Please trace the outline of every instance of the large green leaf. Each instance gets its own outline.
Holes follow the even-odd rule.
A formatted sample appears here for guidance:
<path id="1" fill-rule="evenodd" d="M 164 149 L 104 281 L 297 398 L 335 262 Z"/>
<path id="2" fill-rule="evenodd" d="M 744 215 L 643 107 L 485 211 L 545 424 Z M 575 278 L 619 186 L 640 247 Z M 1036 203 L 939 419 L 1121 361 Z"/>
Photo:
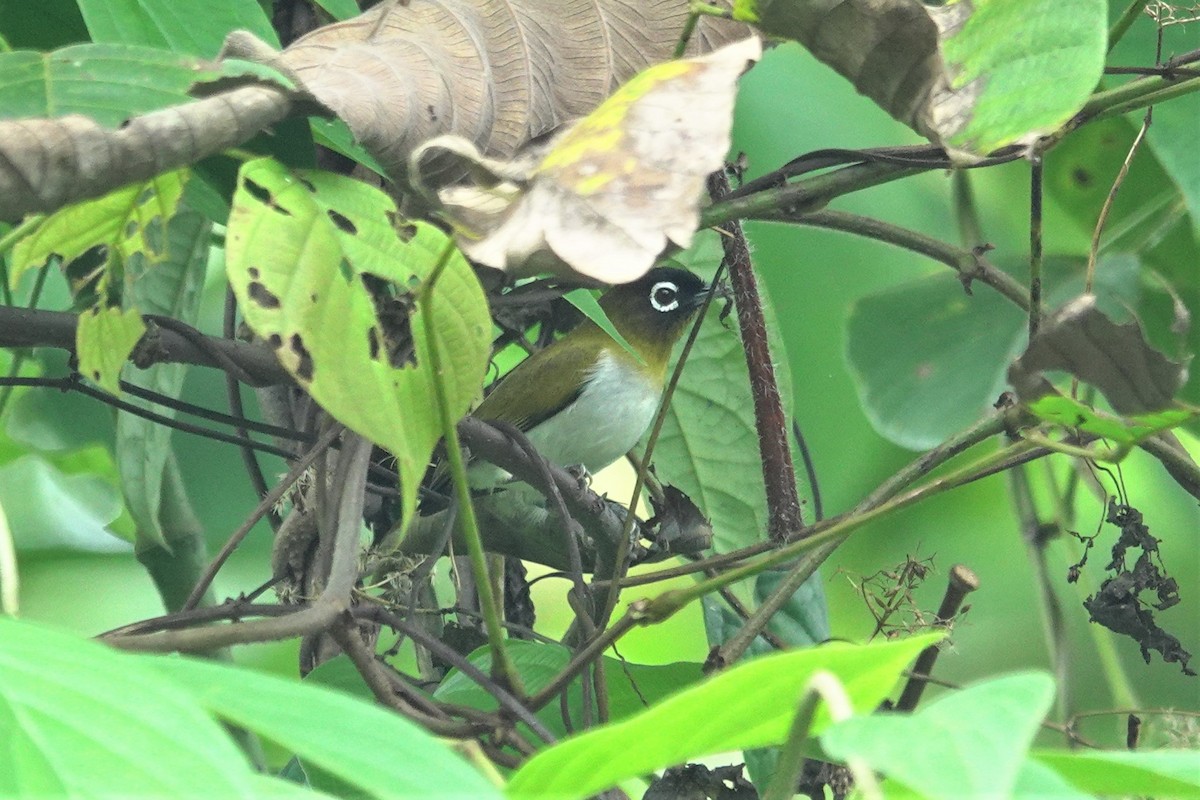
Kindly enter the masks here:
<path id="1" fill-rule="evenodd" d="M 139 311 L 168 316 L 188 324 L 196 322 L 210 247 L 211 224 L 201 213 L 185 210 L 169 219 L 162 261 L 154 266 L 138 253 L 127 265 L 132 281 L 133 299 Z M 163 541 L 158 517 L 164 469 L 170 452 L 171 428 L 125 411 L 117 413 L 115 453 L 127 507 L 136 521 L 138 537 L 159 543 Z M 157 363 L 144 370 L 126 369 L 126 381 L 170 398 L 178 398 L 186 373 L 186 365 L 179 363 Z M 169 407 L 155 406 L 154 411 L 171 417 L 174 413 Z M 161 236 L 162 224 L 152 227 L 152 237 Z M 135 404 L 146 405 L 143 401 L 131 399 Z"/>
<path id="2" fill-rule="evenodd" d="M 255 0 L 222 0 L 216 3 L 206 0 L 79 0 L 79 6 L 92 38 L 96 42 L 151 46 L 207 58 L 216 57 L 226 35 L 234 29 L 246 29 L 278 48 L 279 41 L 261 4 Z"/>
<path id="3" fill-rule="evenodd" d="M 658 665 L 636 664 L 604 656 L 605 675 L 609 698 L 609 719 L 615 721 L 629 717 L 665 696 L 699 680 L 702 675 L 700 664 L 686 662 Z M 533 694 L 547 685 L 570 662 L 571 652 L 560 645 L 533 642 L 509 641 L 508 651 L 527 691 Z M 495 699 L 468 676 L 457 670 L 451 670 L 433 694 L 437 700 L 484 710 L 494 710 L 498 707 Z M 540 720 L 557 735 L 566 736 L 568 732 L 558 703 L 551 703 L 538 714 Z M 568 692 L 570 716 L 576 726 L 584 717 L 580 679 L 571 682 Z M 487 648 L 480 648 L 471 655 L 470 661 L 486 675 L 491 669 L 491 654 Z"/>
<path id="4" fill-rule="evenodd" d="M 743 663 L 700 684 L 673 695 L 625 721 L 607 725 L 555 745 L 535 755 L 515 773 L 509 785 L 509 798 L 555 797 L 564 800 L 587 797 L 622 780 L 714 753 L 782 743 L 786 738 L 798 703 L 816 671 L 830 672 L 842 682 L 857 712 L 871 711 L 893 687 L 906 663 L 940 637 L 926 635 L 906 640 L 859 646 L 837 643 L 818 648 L 771 655 Z M 829 726 L 829 717 L 821 711 L 813 723 L 814 734 Z"/>
<path id="5" fill-rule="evenodd" d="M 1005 370 L 1026 341 L 1027 318 L 1023 312 L 991 289 L 977 285 L 969 297 L 958 282 L 947 274 L 937 274 L 864 297 L 855 304 L 847 324 L 847 357 L 864 410 L 875 428 L 891 441 L 914 450 L 928 449 L 979 418 L 1006 386 Z M 1125 315 L 1138 296 L 1137 262 L 1129 256 L 1114 256 L 1103 260 L 1098 270 L 1096 290 L 1101 306 Z M 1077 294 L 1082 288 L 1082 259 L 1049 258 L 1044 265 L 1047 308 L 1052 308 Z"/>
<path id="6" fill-rule="evenodd" d="M 0 618 L 0 796 L 15 798 L 87 797 L 256 798 L 250 767 L 226 732 L 198 706 L 188 693 L 140 660 L 114 652 L 98 644 L 26 622 Z"/>
<path id="7" fill-rule="evenodd" d="M 1109 796 L 1145 796 L 1183 798 L 1200 798 L 1200 751 L 1194 750 L 1163 750 L 1139 752 L 1065 751 L 1038 750 L 1031 753 L 1033 761 L 1053 770 L 1078 788 L 1091 793 Z"/>
<path id="8" fill-rule="evenodd" d="M 441 431 L 433 382 L 435 373 L 421 315 L 429 303 L 442 355 L 441 374 L 453 418 L 464 415 L 480 391 L 490 350 L 491 321 L 481 287 L 466 260 L 455 250 L 432 293 L 423 287 L 446 247 L 447 238 L 433 226 L 417 221 L 395 230 L 396 206 L 383 192 L 348 178 L 318 171 L 291 171 L 269 158 L 245 163 L 240 174 L 227 234 L 227 271 L 244 317 L 256 334 L 273 346 L 280 361 L 323 408 L 348 427 L 393 453 L 400 474 L 404 520 L 412 515 L 418 485 Z"/>
<path id="9" fill-rule="evenodd" d="M 219 77 L 220 66 L 204 64 L 196 59 L 157 48 L 127 45 L 85 44 L 67 47 L 50 53 L 19 51 L 0 54 L 0 119 L 56 117 L 74 113 L 86 115 L 105 127 L 115 127 L 129 116 L 188 101 L 187 90 L 194 82 Z"/>
<path id="10" fill-rule="evenodd" d="M 857 757 L 869 766 L 927 798 L 953 800 L 965 797 L 1010 797 L 1029 747 L 1054 697 L 1054 680 L 1044 673 L 1023 673 L 995 679 L 943 696 L 912 715 L 884 713 L 847 719 L 821 734 L 821 744 L 829 755 L 842 761 Z"/>
<path id="11" fill-rule="evenodd" d="M 195 701 L 215 715 L 288 748 L 305 761 L 315 765 L 379 800 L 414 800 L 427 797 L 500 798 L 500 793 L 453 751 L 417 725 L 374 705 L 318 686 L 206 661 L 156 657 L 145 662 L 185 687 Z"/>

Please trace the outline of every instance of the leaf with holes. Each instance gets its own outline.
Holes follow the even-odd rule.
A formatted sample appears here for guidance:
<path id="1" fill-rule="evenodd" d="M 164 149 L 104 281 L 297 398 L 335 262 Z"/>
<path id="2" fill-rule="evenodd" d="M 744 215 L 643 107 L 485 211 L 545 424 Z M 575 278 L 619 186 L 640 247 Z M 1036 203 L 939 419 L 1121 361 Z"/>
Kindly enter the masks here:
<path id="1" fill-rule="evenodd" d="M 568 275 L 575 273 L 610 284 L 634 281 L 646 272 L 669 243 L 687 248 L 696 230 L 706 175 L 721 167 L 729 146 L 736 81 L 749 63 L 759 59 L 760 42 L 750 37 L 698 58 L 671 61 L 653 66 L 633 78 L 594 111 L 555 139 L 535 167 L 520 163 L 502 164 L 484 159 L 469 141 L 456 137 L 434 139 L 413 153 L 410 173 L 425 181 L 432 165 L 450 160 L 482 175 L 478 186 L 427 186 L 464 225 L 459 240 L 466 254 L 483 264 L 523 275 L 545 270 Z"/>
<path id="2" fill-rule="evenodd" d="M 431 293 L 421 289 L 449 243 L 445 235 L 429 224 L 398 221 L 395 205 L 383 192 L 348 178 L 318 171 L 292 171 L 268 158 L 243 165 L 234 198 L 227 238 L 227 272 L 248 326 L 274 348 L 281 363 L 326 411 L 350 428 L 390 451 L 396 459 L 401 481 L 404 522 L 411 517 L 419 481 L 441 432 L 433 383 L 435 375 L 423 324 L 413 324 L 425 304 L 430 302 L 442 360 L 441 375 L 454 419 L 465 414 L 480 391 L 490 350 L 491 323 L 483 293 L 471 268 L 459 252 L 451 253 L 444 272 Z"/>
<path id="3" fill-rule="evenodd" d="M 119 381 L 121 370 L 133 349 L 144 333 L 146 329 L 140 314 L 134 309 L 124 311 L 116 307 L 101 308 L 97 306 L 80 315 L 76 333 L 76 351 L 78 355 L 80 373 L 94 381 L 102 388 L 115 395 L 120 394 Z"/>
<path id="4" fill-rule="evenodd" d="M 70 205 L 50 216 L 32 233 L 17 243 L 13 250 L 10 282 L 15 287 L 25 269 L 43 264 L 53 255 L 60 256 L 74 295 L 92 288 L 103 279 L 106 272 L 118 272 L 124 263 L 138 254 L 151 266 L 166 257 L 164 238 L 151 239 L 146 233 L 152 223 L 165 221 L 175 214 L 188 176 L 185 170 L 163 174 L 145 182 L 124 187 L 99 198 Z M 90 251 L 98 251 L 102 257 L 82 274 L 71 269 L 71 264 Z"/>

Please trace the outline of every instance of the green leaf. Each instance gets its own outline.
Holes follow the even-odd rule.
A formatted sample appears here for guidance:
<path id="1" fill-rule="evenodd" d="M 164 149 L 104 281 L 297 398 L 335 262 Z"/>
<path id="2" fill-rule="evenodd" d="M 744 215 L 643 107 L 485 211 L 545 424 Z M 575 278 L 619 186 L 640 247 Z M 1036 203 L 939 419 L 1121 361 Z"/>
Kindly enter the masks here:
<path id="1" fill-rule="evenodd" d="M 564 299 L 577 309 L 604 331 L 625 350 L 637 359 L 638 363 L 645 364 L 644 360 L 614 326 L 599 304 L 597 299 L 589 289 L 579 288 L 563 294 Z"/>
<path id="2" fill-rule="evenodd" d="M 1043 673 L 1026 672 L 998 678 L 942 696 L 914 714 L 881 713 L 842 721 L 821 735 L 821 745 L 830 756 L 842 761 L 856 756 L 875 769 L 927 798 L 954 800 L 965 797 L 1010 797 L 1029 747 L 1054 697 L 1053 678 Z"/>
<path id="3" fill-rule="evenodd" d="M 1200 260 L 1185 199 L 1152 150 L 1141 149 L 1131 164 L 1110 209 L 1101 240 L 1101 253 L 1135 252 L 1154 266 L 1178 288 L 1195 287 L 1200 281 L 1194 270 L 1184 267 Z M 1053 156 L 1045 160 L 1044 189 L 1078 226 L 1084 237 L 1090 240 L 1101 212 L 1135 138 L 1137 128 L 1124 118 L 1110 118 L 1082 126 L 1054 148 Z M 1174 105 L 1173 101 L 1160 106 L 1165 109 Z"/>
<path id="4" fill-rule="evenodd" d="M 1181 798 L 1200 798 L 1200 752 L 1193 750 L 1160 750 L 1140 752 L 1068 751 L 1035 750 L 1031 755 L 1033 762 L 1052 769 L 1075 786 L 1089 793 L 1110 796 L 1147 796 Z"/>
<path id="5" fill-rule="evenodd" d="M 339 119 L 329 119 L 313 116 L 309 121 L 314 139 L 317 143 L 336 151 L 373 171 L 377 174 L 386 177 L 386 172 L 376 159 L 369 154 L 363 146 L 359 144 L 345 122 Z"/>
<path id="6" fill-rule="evenodd" d="M 609 698 L 609 717 L 611 721 L 621 720 L 641 711 L 648 705 L 702 678 L 701 664 L 686 662 L 657 665 L 634 664 L 604 655 L 605 675 Z M 532 694 L 544 688 L 570 662 L 571 652 L 560 645 L 535 642 L 509 641 L 508 651 L 527 691 Z M 490 711 L 498 709 L 498 705 L 494 698 L 467 675 L 455 669 L 449 672 L 435 691 L 434 698 L 440 701 Z M 538 713 L 539 720 L 560 737 L 568 735 L 559 703 L 553 702 Z M 573 723 L 578 726 L 583 717 L 581 681 L 577 678 L 571 682 L 568 692 L 568 706 Z M 486 674 L 491 669 L 491 655 L 488 648 L 480 648 L 471 654 L 469 661 Z"/>
<path id="7" fill-rule="evenodd" d="M 347 426 L 395 455 L 401 483 L 403 526 L 413 513 L 417 488 L 441 431 L 433 385 L 433 372 L 424 325 L 410 323 L 430 301 L 443 359 L 442 373 L 453 418 L 462 417 L 480 392 L 490 351 L 491 320 L 481 287 L 466 260 L 455 251 L 430 298 L 420 289 L 446 247 L 446 236 L 424 222 L 403 223 L 403 238 L 397 233 L 395 204 L 382 192 L 350 178 L 317 171 L 291 171 L 268 158 L 245 163 L 241 171 L 228 227 L 226 263 L 230 281 L 249 327 L 274 347 L 280 361 L 323 408 Z"/>
<path id="8" fill-rule="evenodd" d="M 974 156 L 1057 129 L 1082 106 L 1102 75 L 1106 43 L 1106 0 L 1061 0 L 1052 4 L 1034 0 L 985 0 L 928 5 L 914 0 L 850 0 L 834 4 L 784 0 L 750 0 L 735 4 L 735 15 L 753 22 L 770 35 L 795 39 L 898 119 L 946 148 Z"/>
<path id="9" fill-rule="evenodd" d="M 43 264 L 53 255 L 61 257 L 65 267 L 91 249 L 101 247 L 105 249 L 101 263 L 83 275 L 71 275 L 72 290 L 76 292 L 98 280 L 115 267 L 124 271 L 126 263 L 138 256 L 145 260 L 143 269 L 148 269 L 168 256 L 167 243 L 161 235 L 149 236 L 151 224 L 163 224 L 175 214 L 187 179 L 187 171 L 176 171 L 157 176 L 146 182 L 127 186 L 96 199 L 70 205 L 52 214 L 28 236 L 17 243 L 12 252 L 11 283 L 14 288 L 25 270 Z M 121 296 L 124 286 L 117 286 L 117 297 Z"/>
<path id="10" fill-rule="evenodd" d="M 1102 75 L 1107 42 L 1107 10 L 1105 0 L 1063 0 L 1050 4 L 1035 0 L 985 0 L 960 7 L 972 10 L 962 27 L 943 40 L 941 47 L 953 89 L 959 97 L 971 98 L 971 108 L 963 125 L 942 139 L 948 146 L 983 155 L 1007 144 L 1053 131 L 1075 114 L 1090 95 Z"/>
<path id="11" fill-rule="evenodd" d="M 79 0 L 79 6 L 92 38 L 96 42 L 151 46 L 208 58 L 216 57 L 226 35 L 236 29 L 246 29 L 278 49 L 279 41 L 261 5 L 255 0 L 222 0 L 216 4 L 209 0 Z"/>
<path id="12" fill-rule="evenodd" d="M 0 759 L 0 797 L 89 797 L 256 798 L 250 767 L 224 730 L 200 709 L 188 693 L 137 658 L 121 654 L 93 642 L 27 622 L 0 617 Z"/>
<path id="13" fill-rule="evenodd" d="M 212 662 L 175 658 L 147 657 L 145 663 L 185 686 L 195 700 L 218 717 L 260 735 L 288 749 L 303 759 L 379 800 L 449 796 L 499 799 L 500 793 L 448 747 L 416 725 L 377 706 L 317 686 Z"/>
<path id="14" fill-rule="evenodd" d="M 990 288 L 977 285 L 969 296 L 949 274 L 940 273 L 866 296 L 856 302 L 848 319 L 846 356 L 864 411 L 874 428 L 891 441 L 914 450 L 926 450 L 978 419 L 996 400 L 1007 385 L 1006 370 L 1011 359 L 1019 354 L 1027 336 L 1026 314 Z M 1096 288 L 1100 306 L 1120 312 L 1138 298 L 1138 263 L 1129 256 L 1115 256 L 1100 260 Z M 1049 309 L 1075 296 L 1082 288 L 1083 259 L 1048 257 L 1044 264 L 1045 303 Z"/>
<path id="15" fill-rule="evenodd" d="M 1094 800 L 1095 796 L 1078 790 L 1056 772 L 1028 757 L 1022 764 L 1013 789 L 1012 797 L 1016 800 Z"/>
<path id="16" fill-rule="evenodd" d="M 134 309 L 124 311 L 116 307 L 101 308 L 97 306 L 79 316 L 75 347 L 79 361 L 79 372 L 95 382 L 102 388 L 115 395 L 120 395 L 119 379 L 121 371 L 134 347 L 145 332 L 146 328 L 140 314 Z"/>
<path id="17" fill-rule="evenodd" d="M 1148 144 L 1186 200 L 1194 232 L 1200 237 L 1200 167 L 1193 148 L 1187 148 L 1188 139 L 1193 135 L 1196 121 L 1200 116 L 1200 95 L 1194 92 L 1155 105 L 1152 124 L 1146 134 Z M 1109 59 L 1112 64 L 1149 64 L 1153 62 L 1158 45 L 1159 27 L 1149 15 L 1142 15 L 1113 49 Z M 1190 24 L 1174 24 L 1161 28 L 1163 59 L 1200 48 L 1200 29 Z M 1146 111 L 1140 110 L 1126 116 L 1132 126 L 1140 126 Z M 1106 79 L 1106 86 L 1115 85 L 1118 79 Z"/>
<path id="18" fill-rule="evenodd" d="M 89 552 L 106 552 L 127 551 L 129 546 L 112 536 L 106 528 L 120 516 L 122 509 L 120 493 L 107 479 L 85 472 L 71 474 L 59 469 L 50 459 L 30 453 L 0 466 L 0 504 L 4 507 L 18 550 L 24 552 L 67 549 Z"/>
<path id="19" fill-rule="evenodd" d="M 1049 422 L 1075 428 L 1118 444 L 1131 446 L 1159 432 L 1176 427 L 1194 418 L 1197 413 L 1183 409 L 1170 409 L 1158 412 L 1125 417 L 1115 417 L 1098 411 L 1079 401 L 1063 395 L 1050 394 L 1027 404 L 1027 409 L 1039 418 Z"/>
<path id="20" fill-rule="evenodd" d="M 18 51 L 0 54 L 0 119 L 57 117 L 75 113 L 87 116 L 104 126 L 114 128 L 129 116 L 188 101 L 187 89 L 195 82 L 221 76 L 219 67 L 158 48 L 124 45 L 83 44 L 71 46 L 49 53 Z"/>
<path id="21" fill-rule="evenodd" d="M 169 219 L 165 244 L 159 247 L 166 255 L 160 264 L 149 266 L 140 252 L 127 265 L 132 281 L 134 303 L 141 312 L 168 316 L 187 324 L 196 324 L 210 246 L 211 225 L 202 214 L 186 210 Z M 115 454 L 127 507 L 136 522 L 138 538 L 164 545 L 159 516 L 163 472 L 170 452 L 171 428 L 125 411 L 117 411 Z M 127 380 L 131 383 L 170 398 L 179 398 L 188 367 L 180 363 L 157 363 L 144 370 L 128 370 Z M 151 229 L 152 238 L 161 237 L 161 220 L 156 220 Z M 154 406 L 155 412 L 173 417 L 173 410 L 164 406 Z M 150 404 L 131 397 L 129 401 L 144 407 Z"/>
<path id="22" fill-rule="evenodd" d="M 807 650 L 774 654 L 749 661 L 671 696 L 631 718 L 593 730 L 544 749 L 519 768 L 509 783 L 509 798 L 552 796 L 563 800 L 586 797 L 629 778 L 714 753 L 777 744 L 785 740 L 798 703 L 815 671 L 826 670 L 842 681 L 857 712 L 872 710 L 891 690 L 905 665 L 923 649 L 941 637 L 927 635 L 906 640 L 859 646 L 837 643 Z M 814 720 L 814 734 L 829 726 L 829 718 L 822 710 Z"/>

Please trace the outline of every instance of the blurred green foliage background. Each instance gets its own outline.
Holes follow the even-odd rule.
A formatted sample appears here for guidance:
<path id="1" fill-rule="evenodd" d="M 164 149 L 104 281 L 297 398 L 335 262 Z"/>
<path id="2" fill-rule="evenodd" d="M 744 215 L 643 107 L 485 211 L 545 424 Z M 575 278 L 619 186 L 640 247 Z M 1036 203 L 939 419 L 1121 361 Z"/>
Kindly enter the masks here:
<path id="1" fill-rule="evenodd" d="M 827 515 L 845 511 L 915 455 L 877 434 L 863 409 L 845 359 L 847 318 L 863 296 L 928 275 L 958 285 L 953 272 L 911 253 L 846 235 L 796 226 L 751 224 L 748 228 L 758 270 L 776 309 L 785 344 L 795 397 L 793 410 L 814 456 Z M 950 565 L 965 563 L 982 582 L 938 667 L 938 676 L 955 683 L 1022 667 L 1050 667 L 1034 568 L 1018 528 L 1005 478 L 999 475 L 864 527 L 822 569 L 834 637 L 861 640 L 871 635 L 875 624 L 855 584 L 911 559 L 930 562 L 934 570 L 914 596 L 927 615 L 936 610 Z M 742 81 L 734 150 L 745 152 L 751 178 L 810 150 L 918 143 L 917 137 L 794 44 L 777 47 Z M 1122 674 L 1143 707 L 1200 709 L 1200 684 L 1154 655 L 1146 665 L 1131 640 L 1108 640 L 1118 657 L 1105 669 L 1080 601 L 1096 584 L 1116 531 L 1101 525 L 1103 503 L 1081 490 L 1076 511 L 1081 534 L 1101 533 L 1080 585 L 1066 584 L 1067 566 L 1078 558 L 1079 544 L 1061 539 L 1050 545 L 1048 562 L 1053 587 L 1065 611 L 1070 647 L 1069 712 L 1112 709 L 1124 702 L 1113 690 L 1114 670 Z M 150 580 L 128 552 L 106 554 L 51 550 L 21 553 L 22 614 L 91 634 L 162 611 Z M 1180 584 L 1183 602 L 1157 617 L 1192 650 L 1200 649 L 1200 511 L 1151 458 L 1135 451 L 1119 468 L 1128 496 L 1161 544 L 1163 563 Z M 185 480 L 214 550 L 256 503 L 234 448 L 176 432 L 174 440 Z M 956 242 L 949 174 L 928 173 L 846 197 L 836 207 L 882 219 Z M 997 262 L 1020 263 L 1028 254 L 1029 166 L 1020 162 L 971 173 L 984 233 Z M 41 390 L 20 392 L 8 434 L 27 438 L 29 429 L 51 430 L 63 448 L 112 440 L 112 411 L 88 399 Z M 635 632 L 621 652 L 633 661 L 702 660 L 707 650 L 699 610 L 693 608 L 663 628 Z M 270 532 L 261 524 L 222 573 L 216 588 L 224 596 L 252 589 L 267 577 Z M 1047 253 L 1085 254 L 1090 233 L 1053 193 L 1047 199 L 1045 230 Z M 194 367 L 189 374 L 184 399 L 213 408 L 226 405 L 219 374 Z M 225 280 L 220 264 L 213 264 L 206 292 L 202 329 L 217 332 Z M 240 657 L 287 671 L 294 669 L 293 645 L 250 647 Z M 1089 722 L 1081 731 L 1098 740 L 1116 741 L 1123 719 Z M 543 614 L 552 628 L 561 585 L 539 584 Z M 44 307 L 64 307 L 68 296 L 54 273 Z M 44 373 L 61 374 L 66 362 L 58 355 L 42 355 Z M 1069 464 L 1033 465 L 1033 473 L 1049 468 L 1061 477 Z M 281 462 L 265 459 L 267 475 L 283 473 Z M 1184 434 L 1185 443 L 1196 453 L 1195 440 Z M 1194 274 L 1195 263 L 1177 265 Z"/>

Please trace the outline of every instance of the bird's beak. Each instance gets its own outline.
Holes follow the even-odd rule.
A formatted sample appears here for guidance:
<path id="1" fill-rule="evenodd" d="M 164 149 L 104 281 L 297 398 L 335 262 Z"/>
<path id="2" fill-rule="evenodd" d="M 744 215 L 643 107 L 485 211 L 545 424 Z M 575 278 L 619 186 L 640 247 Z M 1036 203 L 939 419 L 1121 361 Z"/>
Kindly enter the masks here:
<path id="1" fill-rule="evenodd" d="M 692 296 L 689 303 L 689 308 L 696 309 L 703 305 L 711 295 L 716 300 L 723 300 L 732 298 L 731 289 L 727 283 L 721 281 L 721 283 L 710 286 L 704 291 Z"/>

